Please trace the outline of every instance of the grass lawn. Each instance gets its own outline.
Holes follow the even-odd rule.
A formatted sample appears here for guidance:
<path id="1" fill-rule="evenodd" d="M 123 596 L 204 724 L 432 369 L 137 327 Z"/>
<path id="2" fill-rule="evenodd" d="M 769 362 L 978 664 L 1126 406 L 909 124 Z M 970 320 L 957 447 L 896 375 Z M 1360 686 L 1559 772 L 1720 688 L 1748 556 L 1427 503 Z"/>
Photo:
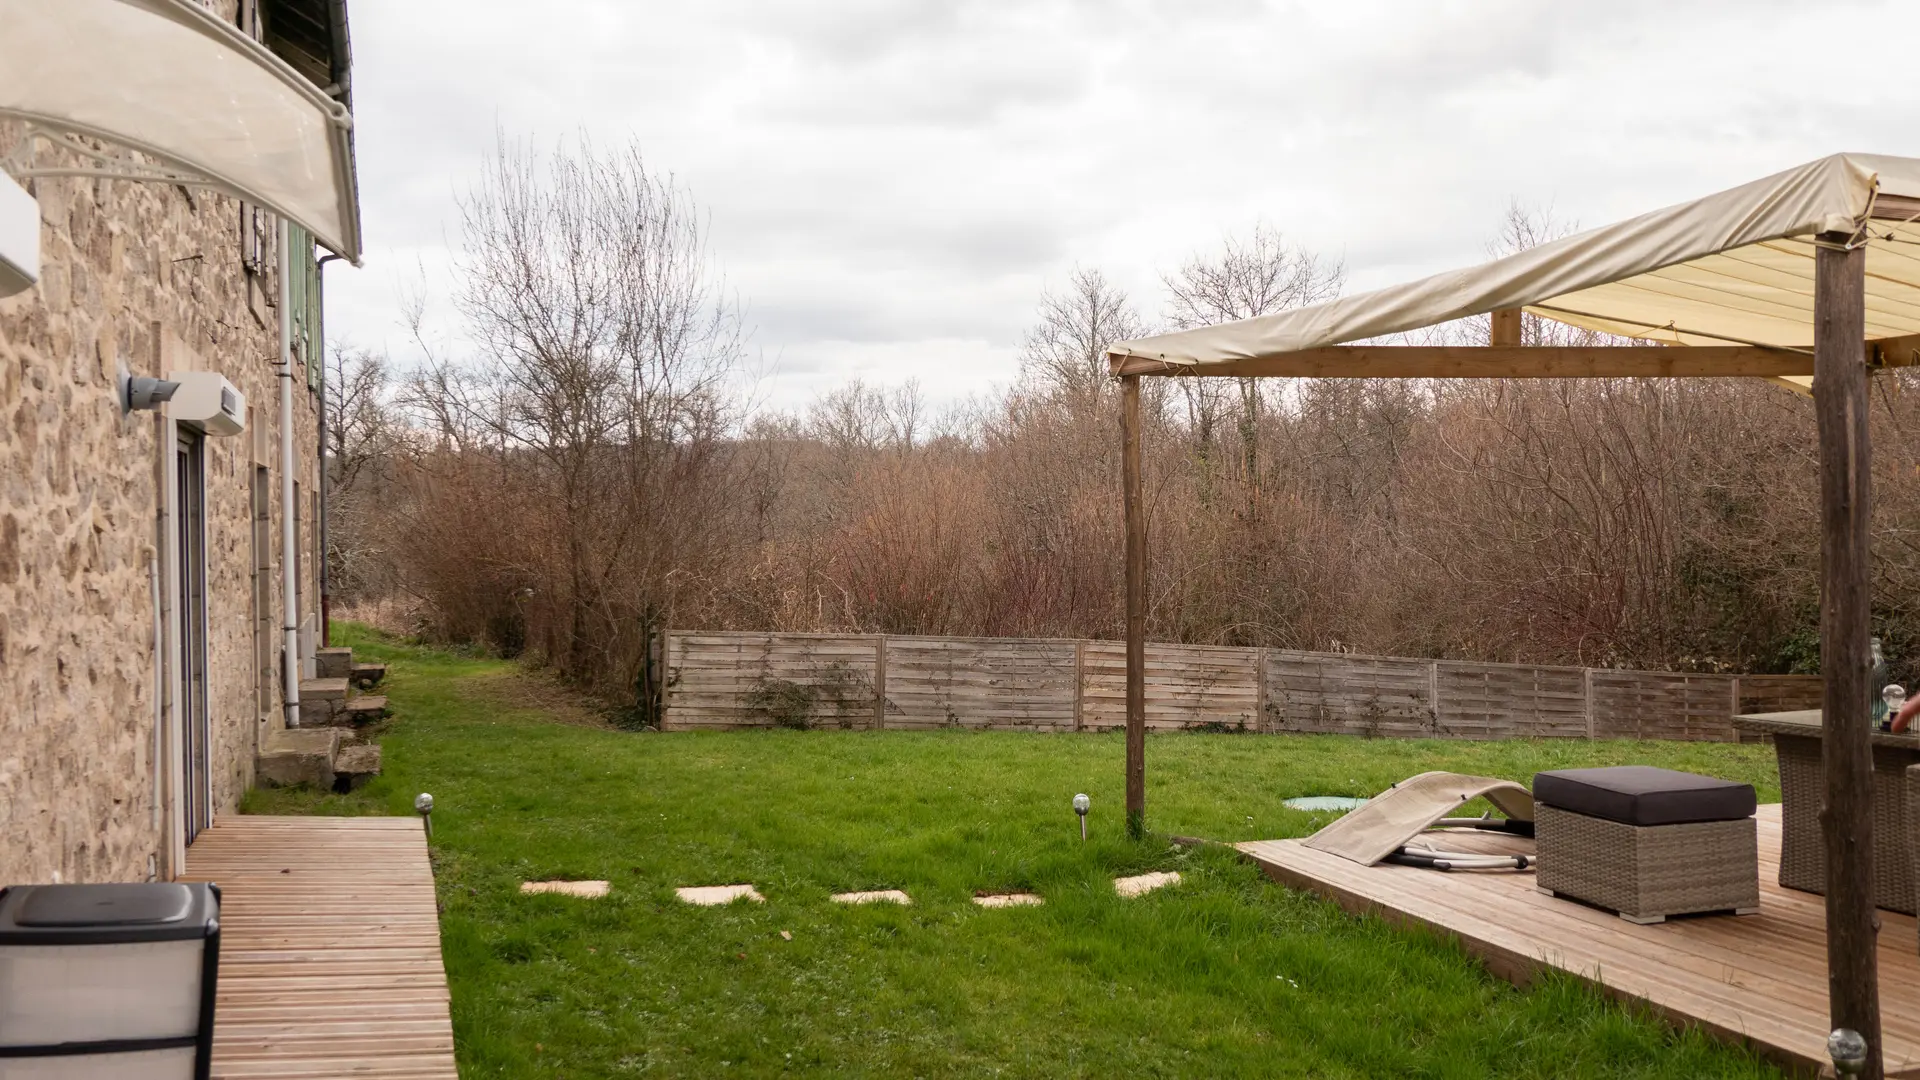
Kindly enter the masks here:
<path id="1" fill-rule="evenodd" d="M 436 796 L 434 853 L 461 1074 L 465 1077 L 832 1076 L 1737 1077 L 1777 1075 L 1757 1058 L 1694 1034 L 1680 1034 L 1561 978 L 1522 992 L 1488 975 L 1447 940 L 1358 918 L 1270 883 L 1252 866 L 1219 849 L 1178 850 L 1164 838 L 1179 833 L 1228 840 L 1304 835 L 1325 822 L 1281 806 L 1293 794 L 1365 794 L 1432 767 L 1526 779 L 1542 768 L 1642 761 L 1752 781 L 1765 801 L 1779 797 L 1770 749 L 1760 746 L 1652 743 L 1369 741 L 1335 736 L 1159 735 L 1148 740 L 1149 822 L 1160 838 L 1134 844 L 1123 837 L 1122 741 L 1118 736 L 948 732 L 628 733 L 594 725 L 589 714 L 509 664 L 401 646 L 348 626 L 336 638 L 388 663 L 396 723 L 383 739 L 385 775 L 353 796 L 270 790 L 248 796 L 251 813 L 409 813 L 417 791 Z M 700 910 L 675 901 L 675 886 L 753 882 L 769 902 Z M 522 879 L 610 879 L 613 893 L 600 901 L 517 894 Z M 1131 901 L 1113 896 L 1114 875 L 1177 868 L 1184 883 Z M 904 888 L 913 907 L 831 905 L 834 891 Z M 1046 906 L 984 911 L 969 901 L 978 890 L 1038 891 Z M 1092 842 L 1082 845 L 1069 801 L 1078 790 L 1092 795 Z"/>

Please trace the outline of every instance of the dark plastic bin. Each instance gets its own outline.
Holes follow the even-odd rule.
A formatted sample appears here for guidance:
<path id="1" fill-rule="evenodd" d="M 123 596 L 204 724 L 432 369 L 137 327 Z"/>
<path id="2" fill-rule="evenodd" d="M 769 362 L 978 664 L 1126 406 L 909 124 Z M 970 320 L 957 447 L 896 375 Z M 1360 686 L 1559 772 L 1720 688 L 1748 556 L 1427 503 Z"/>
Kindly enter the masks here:
<path id="1" fill-rule="evenodd" d="M 13 886 L 0 891 L 0 1078 L 7 1080 L 121 1080 L 208 1080 L 218 967 L 220 893 L 212 884 L 147 883 Z"/>

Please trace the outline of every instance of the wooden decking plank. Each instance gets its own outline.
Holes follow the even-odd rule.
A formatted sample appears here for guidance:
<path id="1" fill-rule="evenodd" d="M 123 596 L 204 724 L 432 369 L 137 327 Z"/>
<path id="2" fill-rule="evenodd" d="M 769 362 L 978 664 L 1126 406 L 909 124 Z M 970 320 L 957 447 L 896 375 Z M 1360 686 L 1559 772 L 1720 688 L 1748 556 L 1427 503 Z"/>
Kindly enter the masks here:
<path id="1" fill-rule="evenodd" d="M 1613 995 L 1641 1002 L 1680 1025 L 1698 1026 L 1794 1067 L 1817 1069 L 1826 1063 L 1823 1045 L 1828 1028 L 1823 899 L 1777 886 L 1780 833 L 1778 807 L 1768 806 L 1758 816 L 1762 902 L 1759 915 L 1686 917 L 1651 926 L 1632 925 L 1604 911 L 1537 893 L 1530 873 L 1446 873 L 1396 866 L 1364 867 L 1291 840 L 1250 842 L 1237 846 L 1277 881 L 1329 897 L 1351 911 L 1377 914 L 1394 923 L 1432 927 L 1452 935 L 1496 973 L 1523 984 L 1542 967 L 1558 967 Z M 1889 1076 L 1920 1071 L 1920 934 L 1912 917 L 1883 911 L 1879 943 L 1885 1054 Z M 1502 838 L 1462 836 L 1459 848 L 1497 850 Z"/>
<path id="2" fill-rule="evenodd" d="M 421 824 L 410 818 L 221 817 L 189 848 L 186 880 L 218 881 L 222 888 L 222 958 L 216 1017 L 213 1075 L 231 1080 L 311 1080 L 347 1076 L 400 1080 L 454 1080 L 457 1076 L 433 879 Z"/>
<path id="3" fill-rule="evenodd" d="M 1717 1014 L 1739 1014 L 1779 1025 L 1804 1021 L 1804 1010 L 1791 1006 L 1780 1008 L 1778 999 L 1796 998 L 1801 991 L 1798 981 L 1780 979 L 1761 958 L 1701 944 L 1690 935 L 1678 937 L 1660 932 L 1696 926 L 1707 920 L 1674 921 L 1657 927 L 1635 928 L 1608 913 L 1528 891 L 1481 892 L 1488 875 L 1470 881 L 1458 876 L 1450 879 L 1453 889 L 1409 902 L 1423 906 L 1413 912 L 1438 925 L 1455 926 L 1476 934 L 1490 933 L 1501 936 L 1501 943 L 1520 949 L 1532 948 L 1536 958 L 1591 979 L 1608 972 L 1610 986 L 1650 992 L 1662 987 L 1669 996 L 1692 999 L 1702 1009 Z M 1552 925 L 1556 939 L 1552 945 L 1541 945 L 1538 934 L 1514 933 L 1511 927 L 1523 923 L 1540 930 Z M 1661 964 L 1648 966 L 1643 959 L 1649 938 L 1660 938 Z M 1763 915 L 1738 918 L 1739 925 L 1758 931 L 1767 918 Z M 1480 920 L 1476 912 L 1507 907 L 1504 919 Z"/>
<path id="4" fill-rule="evenodd" d="M 1543 946 L 1526 932 L 1517 931 L 1508 920 L 1477 913 L 1489 906 L 1473 896 L 1442 890 L 1429 895 L 1399 894 L 1395 909 L 1425 924 L 1444 927 L 1467 943 L 1471 951 L 1496 953 L 1504 976 L 1524 982 L 1535 965 L 1546 964 L 1594 981 L 1603 981 L 1610 990 L 1623 991 L 1657 1005 L 1682 1005 L 1689 1018 L 1735 1037 L 1746 1036 L 1760 1023 L 1793 1026 L 1794 1013 L 1771 1010 L 1764 995 L 1745 1001 L 1728 999 L 1694 972 L 1675 969 L 1675 955 L 1669 951 L 1661 968 L 1635 962 L 1641 957 L 1608 932 L 1611 927 L 1580 924 L 1560 927 L 1566 942 Z M 1315 851 L 1314 871 L 1351 889 L 1357 877 L 1373 870 Z M 1566 916 L 1574 920 L 1587 913 L 1624 926 L 1616 917 L 1559 901 L 1574 910 Z M 1454 888 L 1466 888 L 1475 875 L 1451 875 L 1446 881 Z M 1555 904 L 1551 899 L 1529 891 L 1521 895 Z M 1424 872 L 1396 866 L 1390 869 L 1415 874 Z"/>

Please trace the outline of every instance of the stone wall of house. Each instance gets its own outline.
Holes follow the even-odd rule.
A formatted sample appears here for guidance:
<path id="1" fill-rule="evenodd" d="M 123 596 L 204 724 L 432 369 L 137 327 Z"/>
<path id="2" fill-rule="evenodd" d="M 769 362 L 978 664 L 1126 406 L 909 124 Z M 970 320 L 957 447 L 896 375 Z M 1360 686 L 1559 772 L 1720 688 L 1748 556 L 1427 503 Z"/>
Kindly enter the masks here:
<path id="1" fill-rule="evenodd" d="M 235 199 L 203 190 L 119 180 L 63 178 L 31 181 L 42 215 L 42 277 L 36 288 L 0 301 L 0 885 L 13 882 L 127 880 L 169 873 L 163 827 L 156 821 L 154 608 L 149 575 L 158 554 L 157 527 L 172 450 L 155 412 L 120 413 L 117 374 L 161 375 L 180 370 L 219 370 L 248 398 L 248 433 L 206 440 L 209 656 L 213 795 L 216 812 L 231 812 L 250 783 L 256 748 L 279 721 L 280 486 L 275 281 L 249 272 L 241 261 L 241 206 Z M 304 503 L 315 489 L 317 399 L 301 370 L 295 384 L 296 473 Z M 256 610 L 253 486 L 257 467 L 266 466 L 272 519 L 267 552 L 269 609 L 264 628 Z M 303 607 L 315 608 L 310 511 L 299 514 Z M 0 122 L 0 153 L 20 140 L 21 127 Z M 263 674 L 255 635 L 272 633 Z"/>

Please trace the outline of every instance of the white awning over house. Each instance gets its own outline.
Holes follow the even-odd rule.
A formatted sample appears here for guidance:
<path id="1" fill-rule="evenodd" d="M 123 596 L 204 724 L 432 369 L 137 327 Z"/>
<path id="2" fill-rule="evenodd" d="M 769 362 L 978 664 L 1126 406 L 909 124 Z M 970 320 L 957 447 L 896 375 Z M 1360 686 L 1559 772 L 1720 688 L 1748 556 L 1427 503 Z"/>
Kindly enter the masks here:
<path id="1" fill-rule="evenodd" d="M 1721 193 L 1542 245 L 1486 264 L 1278 314 L 1119 343 L 1109 350 L 1111 356 L 1145 358 L 1198 368 L 1393 335 L 1499 309 L 1515 308 L 1577 327 L 1676 345 L 1756 345 L 1808 351 L 1812 346 L 1815 235 L 1842 232 L 1866 247 L 1867 338 L 1881 340 L 1920 332 L 1920 159 L 1845 154 L 1832 156 Z"/>
<path id="2" fill-rule="evenodd" d="M 220 189 L 266 207 L 307 229 L 325 247 L 357 263 L 361 244 L 348 111 L 264 47 L 197 4 L 181 0 L 0 0 L 0 116 L 23 118 L 52 131 L 99 138 L 159 159 Z"/>

